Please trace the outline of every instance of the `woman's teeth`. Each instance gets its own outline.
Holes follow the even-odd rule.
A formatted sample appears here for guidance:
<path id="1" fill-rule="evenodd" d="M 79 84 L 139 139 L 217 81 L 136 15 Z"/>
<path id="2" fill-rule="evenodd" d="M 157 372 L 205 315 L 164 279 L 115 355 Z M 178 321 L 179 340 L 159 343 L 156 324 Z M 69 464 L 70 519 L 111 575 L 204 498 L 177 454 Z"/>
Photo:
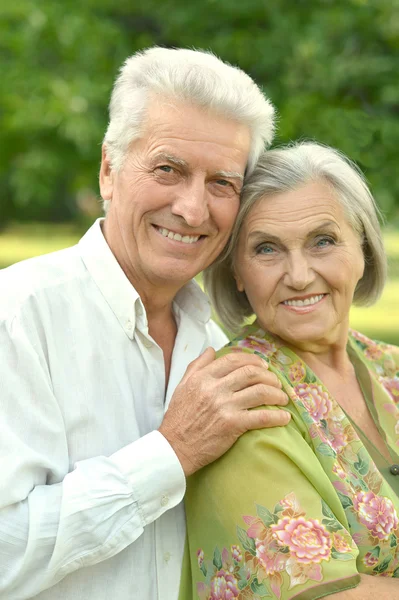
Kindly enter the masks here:
<path id="1" fill-rule="evenodd" d="M 324 296 L 324 294 L 319 295 L 315 296 L 301 300 L 287 300 L 282 303 L 289 306 L 296 306 L 298 307 L 311 305 L 315 304 L 321 300 Z"/>

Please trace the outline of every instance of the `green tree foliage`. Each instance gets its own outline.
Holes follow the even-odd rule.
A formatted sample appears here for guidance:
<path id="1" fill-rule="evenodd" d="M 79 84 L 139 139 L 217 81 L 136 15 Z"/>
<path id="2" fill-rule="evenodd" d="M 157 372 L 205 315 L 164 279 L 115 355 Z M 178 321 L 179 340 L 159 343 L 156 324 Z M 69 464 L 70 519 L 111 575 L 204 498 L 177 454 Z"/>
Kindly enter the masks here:
<path id="1" fill-rule="evenodd" d="M 11 0 L 0 7 L 0 136 L 0 225 L 10 218 L 27 219 L 65 220 L 77 216 L 81 195 L 96 193 L 101 141 L 107 122 L 107 106 L 112 83 L 123 60 L 138 49 L 152 45 L 192 47 L 210 49 L 227 61 L 241 66 L 261 84 L 278 109 L 279 119 L 276 144 L 299 138 L 313 138 L 341 149 L 358 163 L 365 172 L 384 211 L 392 217 L 399 213 L 399 180 L 397 173 L 399 138 L 399 0 L 244 0 L 199 0 L 195 3 L 184 0 L 148 0 L 138 3 L 133 0 L 88 0 L 55 2 L 51 0 Z"/>

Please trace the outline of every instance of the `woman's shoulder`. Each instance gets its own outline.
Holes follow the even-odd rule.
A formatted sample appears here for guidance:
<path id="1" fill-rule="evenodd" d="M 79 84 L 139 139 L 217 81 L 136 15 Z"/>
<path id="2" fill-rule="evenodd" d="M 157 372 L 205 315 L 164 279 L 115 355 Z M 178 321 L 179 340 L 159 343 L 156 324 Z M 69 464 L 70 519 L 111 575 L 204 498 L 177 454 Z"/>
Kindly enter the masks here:
<path id="1" fill-rule="evenodd" d="M 237 351 L 258 354 L 268 362 L 272 356 L 276 354 L 280 346 L 274 336 L 254 324 L 247 326 L 232 340 L 221 349 L 218 354 L 222 355 Z"/>
<path id="2" fill-rule="evenodd" d="M 392 364 L 392 370 L 399 371 L 399 347 L 379 340 L 374 340 L 355 330 L 351 329 L 349 332 L 349 338 L 351 343 L 364 357 L 369 362 L 386 365 Z"/>

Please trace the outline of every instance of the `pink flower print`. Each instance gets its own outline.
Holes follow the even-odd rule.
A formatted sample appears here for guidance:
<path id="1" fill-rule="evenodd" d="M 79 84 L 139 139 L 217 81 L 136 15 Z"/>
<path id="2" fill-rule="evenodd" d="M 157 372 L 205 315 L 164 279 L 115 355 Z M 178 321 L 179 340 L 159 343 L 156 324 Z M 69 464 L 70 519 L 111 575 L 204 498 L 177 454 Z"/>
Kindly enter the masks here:
<path id="1" fill-rule="evenodd" d="M 335 462 L 333 467 L 332 469 L 335 475 L 337 475 L 341 480 L 345 480 L 347 476 L 346 472 L 343 469 L 339 462 Z"/>
<path id="2" fill-rule="evenodd" d="M 368 567 L 373 567 L 377 564 L 379 560 L 377 556 L 376 556 L 370 552 L 367 552 L 365 556 L 363 558 L 363 563 Z"/>
<path id="3" fill-rule="evenodd" d="M 348 544 L 346 540 L 342 535 L 338 533 L 334 533 L 333 536 L 333 545 L 337 552 L 344 553 L 346 553 L 351 552 L 351 548 Z"/>
<path id="4" fill-rule="evenodd" d="M 375 344 L 370 344 L 365 351 L 365 355 L 368 359 L 372 360 L 376 360 L 380 359 L 383 355 L 383 353 L 379 346 Z"/>
<path id="5" fill-rule="evenodd" d="M 281 546 L 288 546 L 291 556 L 301 563 L 307 564 L 312 563 L 319 563 L 323 560 L 327 560 L 330 557 L 332 544 L 330 536 L 324 526 L 320 524 L 318 520 L 311 519 L 307 520 L 303 517 L 299 517 L 295 519 L 285 517 L 279 520 L 277 524 L 271 526 L 274 535 Z"/>
<path id="6" fill-rule="evenodd" d="M 238 341 L 238 346 L 251 349 L 259 352 L 267 356 L 271 356 L 275 353 L 277 349 L 274 343 L 270 342 L 265 339 L 253 336 L 249 336 L 242 340 Z"/>
<path id="7" fill-rule="evenodd" d="M 367 492 L 358 492 L 354 498 L 353 503 L 355 511 L 358 513 L 359 521 L 367 527 L 373 537 L 383 540 L 387 540 L 391 532 L 397 529 L 398 525 L 398 520 L 396 512 L 391 500 L 382 496 L 377 496 L 371 491 Z"/>
<path id="8" fill-rule="evenodd" d="M 397 370 L 395 362 L 390 358 L 386 358 L 386 360 L 384 360 L 383 366 L 386 376 L 390 377 L 394 377 Z"/>
<path id="9" fill-rule="evenodd" d="M 280 504 L 283 508 L 282 513 L 283 517 L 293 517 L 304 516 L 305 512 L 301 508 L 294 492 L 291 492 L 285 496 L 281 501 L 280 499 Z"/>
<path id="10" fill-rule="evenodd" d="M 309 413 L 315 421 L 319 421 L 327 416 L 333 406 L 328 395 L 319 384 L 311 384 L 303 383 L 295 386 L 295 391 Z"/>
<path id="11" fill-rule="evenodd" d="M 238 597 L 239 593 L 238 584 L 236 577 L 232 574 L 220 569 L 211 580 L 210 585 L 210 591 L 209 600 L 232 600 Z"/>
<path id="12" fill-rule="evenodd" d="M 209 588 L 202 582 L 200 582 L 196 584 L 197 588 L 197 595 L 198 593 L 199 600 L 208 600 L 209 598 Z"/>
<path id="13" fill-rule="evenodd" d="M 296 383 L 300 382 L 304 379 L 306 375 L 306 371 L 301 361 L 297 361 L 291 365 L 288 374 L 288 376 L 291 382 Z"/>
<path id="14" fill-rule="evenodd" d="M 241 562 L 242 560 L 242 555 L 240 547 L 237 545 L 232 545 L 231 548 L 231 553 L 233 560 L 235 560 L 237 562 Z"/>
<path id="15" fill-rule="evenodd" d="M 285 570 L 287 557 L 279 551 L 278 543 L 275 539 L 267 540 L 260 540 L 255 540 L 256 548 L 256 555 L 263 570 L 265 576 L 270 576 L 274 574 Z"/>
<path id="16" fill-rule="evenodd" d="M 348 444 L 348 440 L 341 422 L 334 419 L 330 419 L 329 423 L 330 441 L 332 446 L 334 450 L 338 453 Z"/>
<path id="17" fill-rule="evenodd" d="M 387 391 L 395 403 L 399 403 L 399 378 L 397 377 L 392 378 L 384 377 L 380 377 L 379 380 Z"/>
<path id="18" fill-rule="evenodd" d="M 198 567 L 201 568 L 203 564 L 204 560 L 204 552 L 202 549 L 198 549 L 197 552 L 197 557 Z"/>
<path id="19" fill-rule="evenodd" d="M 277 350 L 274 357 L 277 361 L 278 362 L 283 365 L 288 365 L 292 363 L 293 362 L 291 358 L 285 354 L 280 350 Z"/>
<path id="20" fill-rule="evenodd" d="M 260 518 L 249 515 L 250 516 L 243 516 L 244 522 L 249 526 L 246 532 L 249 537 L 254 539 L 262 537 L 263 538 L 266 532 L 265 526 Z"/>
<path id="21" fill-rule="evenodd" d="M 320 564 L 311 563 L 307 564 L 299 563 L 292 559 L 287 560 L 287 572 L 290 577 L 290 585 L 289 589 L 291 589 L 297 585 L 305 584 L 308 580 L 321 581 L 323 580 L 323 576 L 322 571 Z"/>
<path id="22" fill-rule="evenodd" d="M 368 346 L 372 344 L 374 345 L 374 342 L 359 332 L 358 332 L 354 330 L 350 330 L 351 333 L 353 337 L 363 343 Z"/>

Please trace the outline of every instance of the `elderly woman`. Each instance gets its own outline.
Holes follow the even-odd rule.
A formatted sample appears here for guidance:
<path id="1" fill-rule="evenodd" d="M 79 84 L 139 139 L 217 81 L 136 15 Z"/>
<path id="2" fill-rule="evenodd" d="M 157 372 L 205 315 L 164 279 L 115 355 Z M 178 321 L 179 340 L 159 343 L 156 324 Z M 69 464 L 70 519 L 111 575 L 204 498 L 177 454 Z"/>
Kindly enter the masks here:
<path id="1" fill-rule="evenodd" d="M 303 143 L 267 152 L 245 185 L 240 212 L 229 244 L 223 256 L 205 274 L 206 285 L 222 322 L 232 331 L 242 327 L 244 319 L 255 313 L 256 320 L 220 353 L 243 351 L 262 356 L 290 396 L 291 421 L 287 427 L 245 433 L 227 454 L 189 479 L 186 500 L 188 537 L 181 587 L 181 599 L 219 600 L 276 598 L 282 600 L 311 600 L 331 595 L 336 599 L 399 598 L 399 484 L 399 349 L 370 339 L 349 329 L 350 304 L 371 304 L 380 296 L 386 276 L 386 263 L 374 201 L 358 170 L 335 150 L 312 143 Z"/>

